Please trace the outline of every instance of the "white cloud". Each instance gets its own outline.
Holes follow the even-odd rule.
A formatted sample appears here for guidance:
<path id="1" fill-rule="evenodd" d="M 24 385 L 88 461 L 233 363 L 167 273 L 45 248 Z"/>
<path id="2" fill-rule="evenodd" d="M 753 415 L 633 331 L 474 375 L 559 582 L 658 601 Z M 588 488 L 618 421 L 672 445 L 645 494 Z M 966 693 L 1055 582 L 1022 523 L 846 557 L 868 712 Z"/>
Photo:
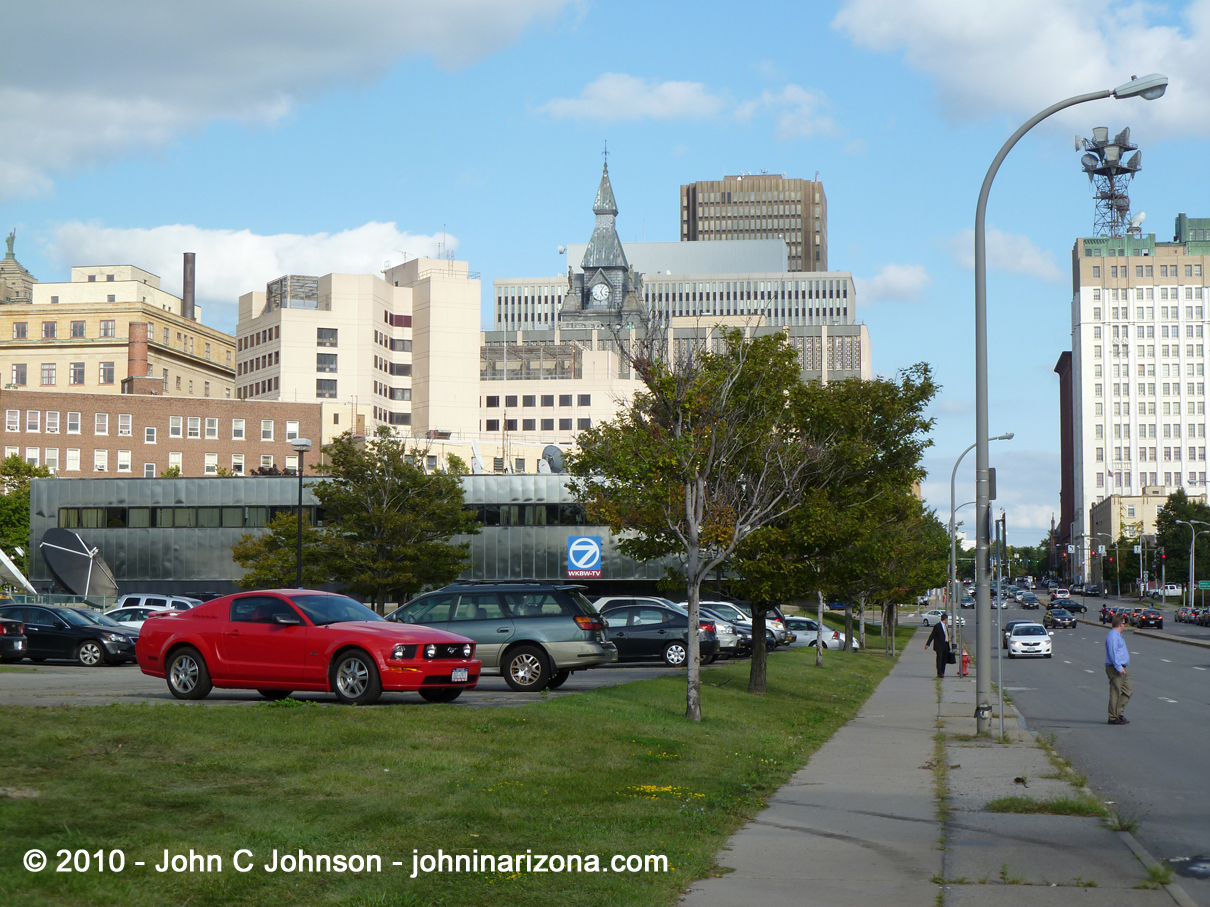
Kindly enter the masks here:
<path id="1" fill-rule="evenodd" d="M 48 191 L 55 175 L 167 144 L 178 135 L 217 119 L 246 123 L 273 123 L 300 103 L 326 89 L 378 79 L 402 57 L 426 55 L 447 69 L 466 65 L 513 41 L 533 21 L 551 19 L 572 0 L 369 0 L 338 6 L 316 0 L 262 0 L 256 3 L 177 4 L 151 9 L 141 0 L 111 0 L 103 5 L 83 0 L 10 4 L 3 15 L 6 35 L 21 37 L 6 43 L 0 101 L 10 133 L 0 150 L 0 197 Z"/>
<path id="2" fill-rule="evenodd" d="M 794 84 L 788 84 L 779 91 L 765 91 L 757 98 L 745 101 L 736 108 L 735 115 L 740 122 L 748 123 L 758 112 L 766 109 L 773 110 L 777 119 L 776 137 L 782 141 L 810 137 L 817 134 L 832 136 L 839 132 L 836 122 L 825 112 L 828 106 L 827 98 L 820 92 Z"/>
<path id="3" fill-rule="evenodd" d="M 986 246 L 987 264 L 990 269 L 1024 274 L 1049 281 L 1062 281 L 1064 276 L 1051 252 L 1040 249 L 1025 235 L 1005 233 L 993 227 L 986 229 Z M 949 240 L 947 244 L 956 264 L 968 270 L 974 270 L 974 229 L 967 229 Z"/>
<path id="4" fill-rule="evenodd" d="M 993 445 L 993 463 L 997 471 L 997 500 L 992 502 L 995 517 L 999 517 L 1001 508 L 1006 512 L 1010 544 L 1034 545 L 1049 532 L 1051 518 L 1059 519 L 1060 458 L 1057 453 L 1026 450 L 1012 450 L 1009 443 Z M 922 484 L 922 494 L 927 504 L 936 509 L 938 518 L 948 523 L 950 502 L 950 479 L 953 467 L 953 457 L 927 457 L 923 463 L 929 474 Z M 974 452 L 963 461 L 956 478 L 956 504 L 960 506 L 974 498 Z M 974 506 L 959 509 L 958 520 L 964 523 L 969 539 L 974 537 Z"/>
<path id="5" fill-rule="evenodd" d="M 379 273 L 387 260 L 398 263 L 406 257 L 435 256 L 440 237 L 414 234 L 399 230 L 395 223 L 370 223 L 337 233 L 257 235 L 247 230 L 212 230 L 189 225 L 168 225 L 145 229 L 126 229 L 74 222 L 58 227 L 46 250 L 47 259 L 63 267 L 108 263 L 132 264 L 161 276 L 164 290 L 180 295 L 183 251 L 197 253 L 197 295 L 205 323 L 233 331 L 239 295 L 261 289 L 269 281 L 286 274 Z M 451 251 L 457 248 L 458 240 L 448 235 L 445 242 Z"/>
<path id="6" fill-rule="evenodd" d="M 904 265 L 898 264 L 886 264 L 878 274 L 870 278 L 854 278 L 859 306 L 864 306 L 876 301 L 886 300 L 912 302 L 917 301 L 921 292 L 931 284 L 931 278 L 923 265 L 915 264 Z"/>
<path id="7" fill-rule="evenodd" d="M 1210 83 L 1205 79 L 1206 60 L 1210 58 L 1210 0 L 1192 0 L 1173 23 L 1159 20 L 1170 13 L 1167 7 L 1128 0 L 1019 0 L 1001 4 L 972 3 L 967 0 L 847 0 L 831 24 L 859 46 L 883 53 L 901 52 L 909 66 L 934 77 L 945 111 L 956 120 L 978 118 L 991 114 L 1030 115 L 1063 98 L 1123 84 L 1132 75 L 1162 72 L 1171 79 L 1167 95 L 1160 101 L 1098 102 L 1097 113 L 1083 106 L 1055 115 L 1067 127 L 1087 131 L 1090 119 L 1124 121 L 1157 135 L 1210 135 Z"/>
<path id="8" fill-rule="evenodd" d="M 725 106 L 724 98 L 710 93 L 703 83 L 680 81 L 657 82 L 621 73 L 605 73 L 584 88 L 578 98 L 555 98 L 539 109 L 556 118 L 590 119 L 605 122 L 640 120 L 701 119 L 716 115 Z"/>

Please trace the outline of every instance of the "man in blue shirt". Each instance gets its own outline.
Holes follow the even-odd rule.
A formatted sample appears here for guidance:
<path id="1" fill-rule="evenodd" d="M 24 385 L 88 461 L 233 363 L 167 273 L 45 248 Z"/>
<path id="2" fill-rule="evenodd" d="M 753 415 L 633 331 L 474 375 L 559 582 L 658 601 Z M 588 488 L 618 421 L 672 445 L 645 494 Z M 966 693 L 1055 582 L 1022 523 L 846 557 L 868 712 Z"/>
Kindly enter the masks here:
<path id="1" fill-rule="evenodd" d="M 1108 725 L 1122 725 L 1130 722 L 1122 714 L 1132 694 L 1132 683 L 1129 673 L 1129 650 L 1120 631 L 1125 622 L 1125 618 L 1120 612 L 1112 618 L 1111 628 L 1106 637 L 1105 648 L 1105 669 L 1110 685 Z"/>

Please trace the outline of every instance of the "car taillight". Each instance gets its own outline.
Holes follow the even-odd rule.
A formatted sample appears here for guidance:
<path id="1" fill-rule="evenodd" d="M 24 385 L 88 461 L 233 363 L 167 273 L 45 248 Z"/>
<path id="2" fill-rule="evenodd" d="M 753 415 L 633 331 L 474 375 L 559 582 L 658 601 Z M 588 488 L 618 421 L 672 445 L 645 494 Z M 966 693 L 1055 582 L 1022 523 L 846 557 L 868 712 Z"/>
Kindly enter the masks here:
<path id="1" fill-rule="evenodd" d="M 699 624 L 700 630 L 706 632 L 715 632 L 716 625 L 712 622 L 702 622 Z"/>
<path id="2" fill-rule="evenodd" d="M 0 635 L 9 635 L 18 636 L 23 635 L 24 627 L 22 623 L 12 624 L 5 623 L 0 625 Z"/>
<path id="3" fill-rule="evenodd" d="M 574 618 L 580 629 L 588 631 L 599 631 L 604 629 L 604 624 L 600 619 L 583 615 L 579 615 Z"/>
<path id="4" fill-rule="evenodd" d="M 832 639 L 836 640 L 840 639 L 838 631 L 834 631 L 832 635 Z"/>

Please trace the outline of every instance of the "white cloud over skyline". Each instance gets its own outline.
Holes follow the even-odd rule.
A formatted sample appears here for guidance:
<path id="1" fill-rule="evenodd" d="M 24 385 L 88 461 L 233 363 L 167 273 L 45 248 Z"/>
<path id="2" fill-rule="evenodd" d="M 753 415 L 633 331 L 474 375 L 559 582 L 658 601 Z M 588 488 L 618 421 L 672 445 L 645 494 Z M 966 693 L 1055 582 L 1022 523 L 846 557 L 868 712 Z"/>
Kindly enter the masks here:
<path id="1" fill-rule="evenodd" d="M 637 120 L 700 119 L 714 116 L 722 110 L 726 102 L 721 96 L 712 93 L 700 82 L 676 81 L 657 82 L 622 73 L 604 73 L 585 87 L 577 98 L 555 98 L 538 109 L 556 118 L 590 119 L 605 122 L 613 122 Z"/>
<path id="2" fill-rule="evenodd" d="M 863 307 L 877 301 L 915 302 L 919 300 L 921 292 L 931 284 L 932 280 L 925 267 L 919 264 L 896 264 L 892 263 L 884 266 L 880 272 L 871 278 L 853 277 L 857 292 L 858 306 Z"/>
<path id="3" fill-rule="evenodd" d="M 1009 234 L 989 226 L 986 230 L 986 248 L 988 269 L 1022 274 L 1054 282 L 1062 281 L 1065 275 L 1056 262 L 1053 254 L 1036 246 L 1029 237 L 1019 234 Z M 967 270 L 974 270 L 974 229 L 966 229 L 946 242 L 956 265 Z"/>

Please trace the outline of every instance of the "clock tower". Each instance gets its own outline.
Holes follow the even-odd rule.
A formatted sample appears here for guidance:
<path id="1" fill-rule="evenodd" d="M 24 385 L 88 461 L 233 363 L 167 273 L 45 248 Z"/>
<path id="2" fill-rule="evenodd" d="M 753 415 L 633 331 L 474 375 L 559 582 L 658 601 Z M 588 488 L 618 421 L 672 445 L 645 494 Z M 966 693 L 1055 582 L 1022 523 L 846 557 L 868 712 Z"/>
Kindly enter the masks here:
<path id="1" fill-rule="evenodd" d="M 569 291 L 566 295 L 560 321 L 616 323 L 638 309 L 637 300 L 639 278 L 629 265 L 616 230 L 617 205 L 610 181 L 606 162 L 593 206 L 595 221 L 593 233 L 581 263 L 583 274 L 574 274 L 570 266 L 568 270 Z"/>

